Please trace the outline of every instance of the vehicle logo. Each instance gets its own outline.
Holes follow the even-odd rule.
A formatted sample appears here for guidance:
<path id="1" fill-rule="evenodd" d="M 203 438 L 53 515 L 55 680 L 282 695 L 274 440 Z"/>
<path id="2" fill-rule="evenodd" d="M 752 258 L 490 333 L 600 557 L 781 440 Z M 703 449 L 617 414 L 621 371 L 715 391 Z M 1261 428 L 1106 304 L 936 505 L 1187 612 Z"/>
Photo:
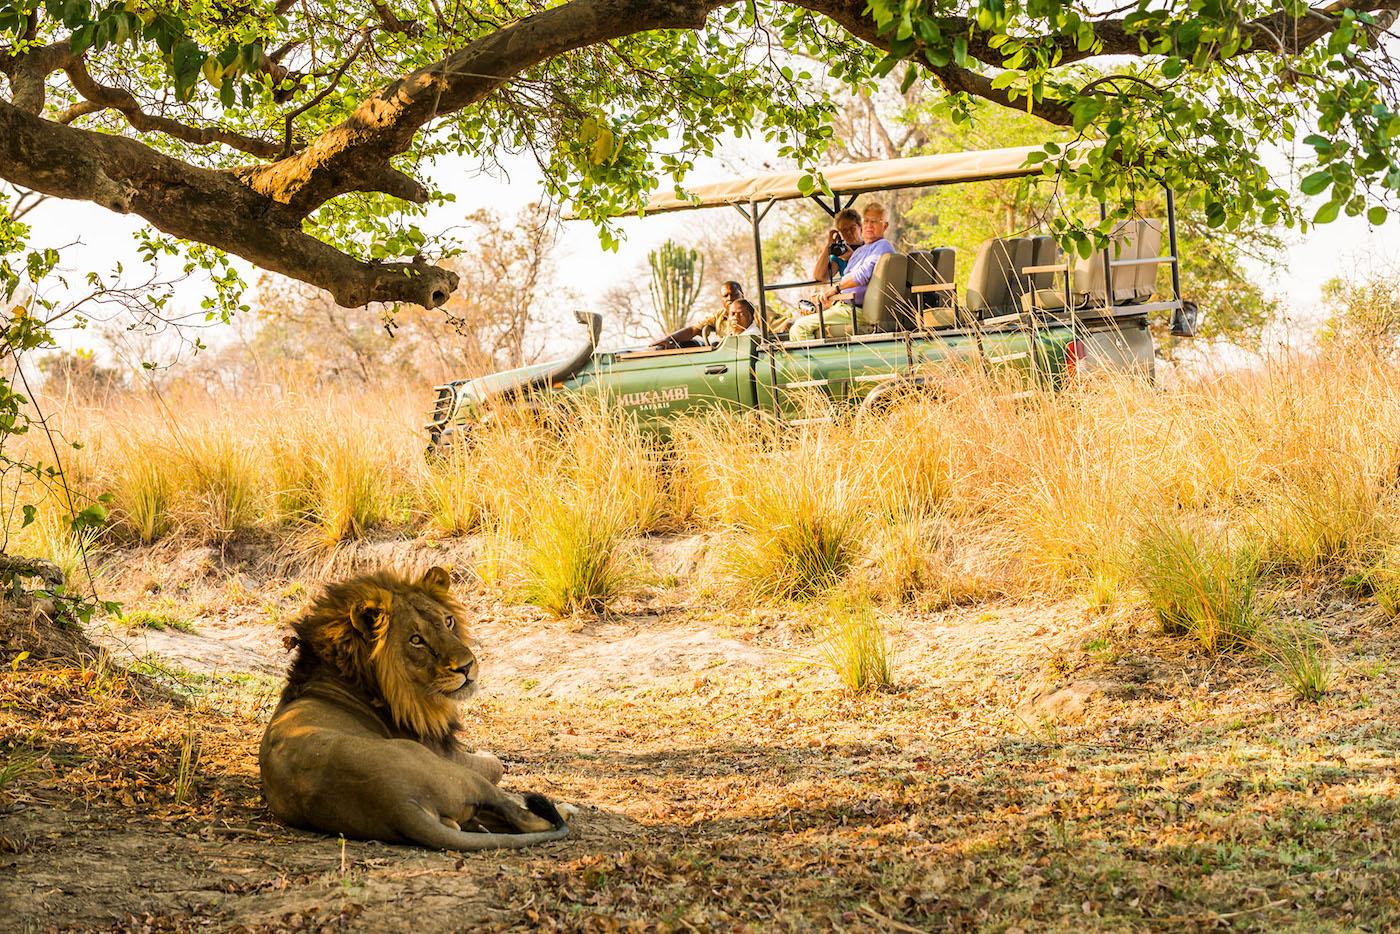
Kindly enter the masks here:
<path id="1" fill-rule="evenodd" d="M 619 404 L 625 407 L 634 407 L 646 410 L 656 410 L 667 406 L 672 403 L 689 399 L 689 390 L 687 386 L 676 386 L 665 389 L 645 391 L 624 394 L 619 397 Z"/>

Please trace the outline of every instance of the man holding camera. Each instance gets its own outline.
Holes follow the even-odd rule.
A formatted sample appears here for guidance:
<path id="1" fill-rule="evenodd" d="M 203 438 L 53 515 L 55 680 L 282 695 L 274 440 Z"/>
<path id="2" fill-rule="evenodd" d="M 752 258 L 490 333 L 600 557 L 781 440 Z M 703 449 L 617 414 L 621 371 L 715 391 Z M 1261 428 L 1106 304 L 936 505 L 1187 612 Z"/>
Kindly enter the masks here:
<path id="1" fill-rule="evenodd" d="M 805 314 L 794 321 L 789 333 L 789 339 L 795 341 L 812 339 L 820 336 L 823 323 L 829 331 L 834 328 L 849 328 L 855 320 L 855 309 L 863 303 L 866 288 L 881 256 L 894 252 L 893 246 L 884 236 L 888 226 L 886 208 L 878 202 L 868 202 L 862 212 L 862 245 L 851 254 L 841 278 L 836 283 L 818 290 L 814 298 L 824 311 Z M 850 300 L 835 301 L 844 292 L 850 292 Z"/>
<path id="2" fill-rule="evenodd" d="M 811 272 L 811 279 L 819 281 L 832 281 L 844 273 L 854 250 L 863 245 L 861 234 L 861 215 L 853 209 L 848 208 L 839 212 L 834 219 L 834 226 L 827 231 L 824 244 Z"/>

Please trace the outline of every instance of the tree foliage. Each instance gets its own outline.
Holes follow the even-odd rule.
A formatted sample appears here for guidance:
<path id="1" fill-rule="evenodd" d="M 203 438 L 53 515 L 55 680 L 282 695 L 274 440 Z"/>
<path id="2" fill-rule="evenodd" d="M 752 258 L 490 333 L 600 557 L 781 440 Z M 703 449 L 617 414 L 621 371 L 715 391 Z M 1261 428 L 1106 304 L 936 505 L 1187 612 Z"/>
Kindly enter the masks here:
<path id="1" fill-rule="evenodd" d="M 830 137 L 831 100 L 817 71 L 855 88 L 902 69 L 905 89 L 929 77 L 953 96 L 955 113 L 978 98 L 1028 112 L 1070 130 L 1080 144 L 1045 148 L 1065 190 L 1112 202 L 1157 180 L 1173 186 L 1215 226 L 1324 222 L 1345 213 L 1383 220 L 1400 186 L 1395 70 L 1387 45 L 1400 0 L 1241 2 L 1167 0 L 1098 11 L 1074 0 L 803 0 L 783 3 L 728 0 L 502 0 L 449 7 L 434 0 L 358 0 L 332 5 L 275 0 L 0 0 L 0 66 L 9 90 L 0 100 L 0 178 L 36 191 L 137 213 L 169 236 L 201 242 L 329 290 L 343 304 L 404 300 L 433 308 L 447 301 L 459 278 L 437 262 L 453 245 L 417 224 L 424 206 L 446 197 L 431 182 L 431 163 L 448 157 L 530 152 L 542 165 L 548 195 L 610 231 L 606 217 L 637 209 L 653 189 L 676 184 L 728 133 L 761 134 L 786 158 L 814 167 Z M 1311 212 L 1267 161 L 1270 147 L 1294 143 L 1310 154 L 1302 191 L 1326 198 Z M 1065 242 L 1087 252 L 1092 233 L 1066 219 L 1057 228 Z"/>
<path id="2" fill-rule="evenodd" d="M 1364 272 L 1331 279 L 1323 285 L 1323 298 L 1329 314 L 1319 334 L 1320 343 L 1324 348 L 1348 355 L 1374 355 L 1392 361 L 1400 355 L 1400 267 L 1391 262 L 1373 266 Z"/>

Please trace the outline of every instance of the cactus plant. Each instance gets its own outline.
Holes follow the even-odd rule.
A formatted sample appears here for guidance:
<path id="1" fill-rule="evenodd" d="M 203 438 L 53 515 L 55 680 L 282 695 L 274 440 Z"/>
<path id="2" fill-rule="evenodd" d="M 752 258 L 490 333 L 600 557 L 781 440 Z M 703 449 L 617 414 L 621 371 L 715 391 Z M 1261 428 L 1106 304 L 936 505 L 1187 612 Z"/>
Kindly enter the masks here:
<path id="1" fill-rule="evenodd" d="M 703 283 L 704 259 L 697 250 L 683 247 L 673 241 L 668 240 L 657 249 L 650 252 L 648 256 L 651 272 L 650 293 L 656 320 L 665 332 L 669 333 L 685 326 Z"/>

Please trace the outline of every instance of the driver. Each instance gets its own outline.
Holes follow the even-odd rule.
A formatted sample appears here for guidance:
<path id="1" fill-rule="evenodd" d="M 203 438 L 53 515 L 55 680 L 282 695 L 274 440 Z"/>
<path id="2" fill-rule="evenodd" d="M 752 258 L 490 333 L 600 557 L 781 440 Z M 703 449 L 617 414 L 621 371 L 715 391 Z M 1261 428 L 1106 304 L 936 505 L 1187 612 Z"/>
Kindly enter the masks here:
<path id="1" fill-rule="evenodd" d="M 736 281 L 730 280 L 722 284 L 720 294 L 722 305 L 719 311 L 695 324 L 683 327 L 663 337 L 650 345 L 650 349 L 674 349 L 691 345 L 708 329 L 713 329 L 721 338 L 742 332 L 748 325 L 740 325 L 736 328 L 732 319 L 733 307 L 737 302 L 744 301 L 752 314 L 752 308 L 743 297 L 742 286 Z"/>

